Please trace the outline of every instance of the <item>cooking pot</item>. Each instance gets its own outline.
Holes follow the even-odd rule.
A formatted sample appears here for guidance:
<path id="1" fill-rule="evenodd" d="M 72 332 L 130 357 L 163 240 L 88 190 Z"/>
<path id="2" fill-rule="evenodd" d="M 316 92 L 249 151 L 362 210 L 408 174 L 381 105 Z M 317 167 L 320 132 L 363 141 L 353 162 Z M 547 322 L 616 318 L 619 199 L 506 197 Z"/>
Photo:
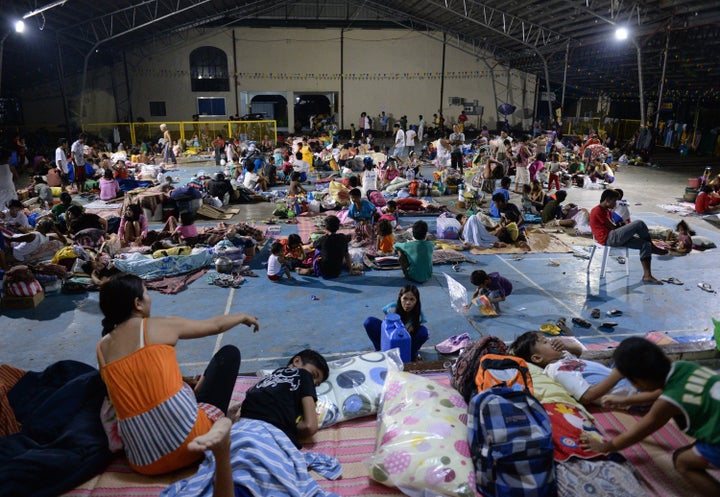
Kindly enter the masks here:
<path id="1" fill-rule="evenodd" d="M 214 260 L 216 271 L 220 273 L 231 273 L 233 266 L 232 260 L 224 256 L 219 257 Z"/>

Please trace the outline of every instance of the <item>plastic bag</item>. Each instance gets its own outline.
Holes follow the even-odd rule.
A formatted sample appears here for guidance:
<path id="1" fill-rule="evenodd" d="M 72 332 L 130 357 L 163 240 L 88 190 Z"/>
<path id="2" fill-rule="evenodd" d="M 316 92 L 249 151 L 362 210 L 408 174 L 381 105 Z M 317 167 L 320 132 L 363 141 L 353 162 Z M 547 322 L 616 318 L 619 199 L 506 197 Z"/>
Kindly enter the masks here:
<path id="1" fill-rule="evenodd" d="M 441 215 L 441 216 L 437 218 L 436 227 L 436 235 L 438 239 L 459 239 L 461 229 L 462 228 L 459 221 L 453 217 L 445 217 Z"/>
<path id="2" fill-rule="evenodd" d="M 451 307 L 460 314 L 464 314 L 467 312 L 470 301 L 467 290 L 463 285 L 446 273 L 443 273 L 447 281 L 449 294 L 451 302 Z"/>

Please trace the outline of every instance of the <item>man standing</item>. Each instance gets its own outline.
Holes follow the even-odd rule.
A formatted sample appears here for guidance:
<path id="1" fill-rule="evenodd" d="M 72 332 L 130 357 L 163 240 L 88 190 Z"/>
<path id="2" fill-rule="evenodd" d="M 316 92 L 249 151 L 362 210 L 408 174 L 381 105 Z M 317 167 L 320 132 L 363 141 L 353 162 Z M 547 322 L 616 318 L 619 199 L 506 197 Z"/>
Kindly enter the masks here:
<path id="1" fill-rule="evenodd" d="M 160 124 L 160 129 L 163 133 L 163 161 L 166 165 L 170 162 L 177 166 L 177 160 L 173 151 L 173 143 L 171 135 L 168 129 L 166 124 Z"/>
<path id="2" fill-rule="evenodd" d="M 389 129 L 388 126 L 388 117 L 385 112 L 386 111 L 382 111 L 380 117 L 380 122 L 382 129 L 384 138 L 388 136 Z"/>
<path id="3" fill-rule="evenodd" d="M 71 145 L 71 153 L 73 164 L 74 181 L 78 194 L 83 194 L 86 179 L 85 160 L 85 144 L 87 137 L 83 132 L 76 141 Z"/>
<path id="4" fill-rule="evenodd" d="M 67 139 L 61 137 L 58 141 L 58 146 L 55 152 L 55 164 L 60 173 L 62 185 L 68 185 L 68 164 L 66 152 L 67 144 Z"/>
<path id="5" fill-rule="evenodd" d="M 465 139 L 464 133 L 460 132 L 459 125 L 453 125 L 453 133 L 449 136 L 450 145 L 452 146 L 451 157 L 451 167 L 458 170 L 462 177 L 463 171 L 463 147 Z"/>
<path id="6" fill-rule="evenodd" d="M 406 140 L 405 133 L 401 127 L 399 123 L 396 122 L 393 127 L 395 132 L 394 150 L 393 155 L 399 158 L 404 157 Z"/>
<path id="7" fill-rule="evenodd" d="M 640 250 L 640 259 L 643 270 L 642 283 L 661 285 L 663 283 L 651 274 L 651 257 L 653 253 L 660 255 L 667 255 L 667 250 L 658 248 L 652 243 L 648 229 L 644 222 L 638 220 L 622 226 L 616 225 L 612 220 L 612 215 L 619 197 L 619 193 L 612 189 L 607 189 L 602 192 L 599 204 L 590 211 L 590 224 L 594 239 L 600 244 L 611 247 L 627 247 Z"/>
<path id="8" fill-rule="evenodd" d="M 411 126 L 405 133 L 406 148 L 406 152 L 409 156 L 409 151 L 414 151 L 415 147 L 415 139 L 417 135 L 416 131 L 414 130 L 415 126 Z"/>

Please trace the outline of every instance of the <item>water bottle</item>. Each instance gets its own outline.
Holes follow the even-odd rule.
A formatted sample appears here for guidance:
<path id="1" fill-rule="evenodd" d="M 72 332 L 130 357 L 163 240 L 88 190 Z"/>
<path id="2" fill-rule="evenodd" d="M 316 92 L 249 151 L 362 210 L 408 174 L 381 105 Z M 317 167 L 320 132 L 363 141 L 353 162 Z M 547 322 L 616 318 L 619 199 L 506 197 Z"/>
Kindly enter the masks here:
<path id="1" fill-rule="evenodd" d="M 313 192 L 308 192 L 308 196 L 307 197 L 308 201 L 310 201 L 314 200 L 314 196 Z"/>
<path id="2" fill-rule="evenodd" d="M 381 326 L 381 350 L 386 351 L 395 348 L 399 348 L 401 358 L 404 363 L 411 362 L 411 338 L 404 325 L 399 315 L 395 313 L 388 313 L 385 318 Z"/>
<path id="3" fill-rule="evenodd" d="M 461 202 L 465 200 L 464 198 L 464 194 L 465 190 L 464 189 L 464 185 L 462 181 L 458 183 L 458 201 L 460 201 Z"/>

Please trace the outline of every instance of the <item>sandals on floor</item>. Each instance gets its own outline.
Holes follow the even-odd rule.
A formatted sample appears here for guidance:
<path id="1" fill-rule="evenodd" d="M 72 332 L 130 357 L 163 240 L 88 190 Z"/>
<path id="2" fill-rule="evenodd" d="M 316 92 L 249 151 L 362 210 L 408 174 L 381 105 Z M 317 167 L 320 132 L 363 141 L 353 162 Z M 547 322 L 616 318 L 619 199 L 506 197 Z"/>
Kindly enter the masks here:
<path id="1" fill-rule="evenodd" d="M 603 322 L 600 326 L 600 327 L 609 331 L 612 330 L 614 331 L 614 329 L 618 324 L 617 322 L 609 321 L 605 322 Z"/>
<path id="2" fill-rule="evenodd" d="M 594 308 L 591 312 L 591 317 L 595 319 L 596 319 L 600 318 L 601 312 L 600 314 L 600 309 L 596 308 Z"/>
<path id="3" fill-rule="evenodd" d="M 584 319 L 579 317 L 576 317 L 572 318 L 572 323 L 579 326 L 586 328 L 590 328 L 592 325 L 591 323 Z"/>
<path id="4" fill-rule="evenodd" d="M 553 323 L 545 323 L 540 326 L 540 331 L 547 334 L 552 336 L 556 336 L 560 334 L 561 330 L 561 329 L 557 324 Z"/>
<path id="5" fill-rule="evenodd" d="M 702 283 L 698 283 L 698 287 L 704 291 L 711 293 L 716 293 L 716 292 L 709 283 L 701 282 Z"/>
<path id="6" fill-rule="evenodd" d="M 606 314 L 608 316 L 614 317 L 615 316 L 620 316 L 624 313 L 623 312 L 617 309 L 612 309 L 614 310 L 607 311 Z"/>
<path id="7" fill-rule="evenodd" d="M 674 277 L 669 277 L 671 278 L 662 279 L 661 281 L 671 284 L 678 285 L 682 285 L 685 283 Z"/>
<path id="8" fill-rule="evenodd" d="M 462 349 L 466 348 L 470 345 L 471 341 L 470 335 L 467 333 L 463 333 L 461 334 L 452 336 L 441 342 L 436 345 L 435 347 L 437 351 L 442 354 L 452 354 L 457 352 Z"/>
<path id="9" fill-rule="evenodd" d="M 625 257 L 621 256 L 618 256 L 617 259 L 616 259 L 619 264 L 625 264 L 626 262 L 626 261 Z"/>

